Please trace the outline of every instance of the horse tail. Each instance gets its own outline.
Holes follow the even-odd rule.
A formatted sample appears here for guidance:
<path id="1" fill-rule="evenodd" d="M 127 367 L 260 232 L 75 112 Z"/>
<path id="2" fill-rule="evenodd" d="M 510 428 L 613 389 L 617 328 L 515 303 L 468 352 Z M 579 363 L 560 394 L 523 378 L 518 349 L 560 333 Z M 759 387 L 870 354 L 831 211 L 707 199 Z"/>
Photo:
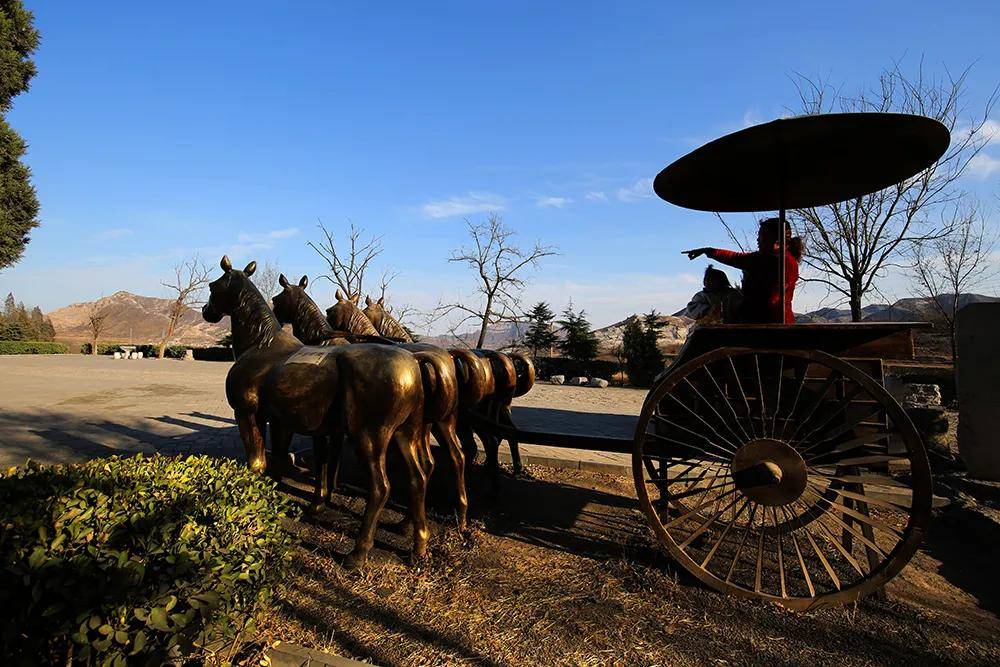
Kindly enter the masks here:
<path id="1" fill-rule="evenodd" d="M 459 406 L 464 409 L 474 408 L 488 395 L 492 393 L 493 389 L 492 374 L 488 366 L 470 350 L 461 348 L 452 348 L 448 350 L 452 358 L 455 366 L 458 383 L 458 390 Z"/>
<path id="2" fill-rule="evenodd" d="M 533 386 L 536 374 L 534 365 L 530 358 L 525 355 L 518 353 L 510 353 L 509 356 L 515 368 L 516 378 L 516 385 L 514 397 L 524 396 Z"/>
<path id="3" fill-rule="evenodd" d="M 517 385 L 517 378 L 514 364 L 506 354 L 492 350 L 476 350 L 476 354 L 487 360 L 494 378 L 494 388 L 492 395 L 503 403 L 508 403 L 513 396 Z"/>
<path id="4" fill-rule="evenodd" d="M 424 418 L 427 423 L 435 423 L 442 420 L 455 411 L 458 400 L 458 383 L 456 377 L 454 365 L 449 357 L 444 354 L 431 351 L 420 351 L 413 354 L 419 364 L 424 395 Z"/>

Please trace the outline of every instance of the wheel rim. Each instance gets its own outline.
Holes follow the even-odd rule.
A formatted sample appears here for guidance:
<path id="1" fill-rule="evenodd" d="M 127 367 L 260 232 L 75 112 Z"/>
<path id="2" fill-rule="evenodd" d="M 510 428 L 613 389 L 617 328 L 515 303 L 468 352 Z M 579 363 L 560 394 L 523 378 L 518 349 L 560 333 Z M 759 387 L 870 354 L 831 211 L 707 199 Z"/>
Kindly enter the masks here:
<path id="1" fill-rule="evenodd" d="M 656 384 L 645 401 L 635 435 L 633 469 L 638 500 L 661 547 L 692 574 L 711 587 L 730 594 L 767 599 L 797 610 L 853 601 L 884 584 L 904 567 L 918 546 L 931 513 L 932 488 L 928 462 L 920 438 L 904 411 L 879 383 L 853 365 L 822 352 L 720 348 L 674 369 Z"/>

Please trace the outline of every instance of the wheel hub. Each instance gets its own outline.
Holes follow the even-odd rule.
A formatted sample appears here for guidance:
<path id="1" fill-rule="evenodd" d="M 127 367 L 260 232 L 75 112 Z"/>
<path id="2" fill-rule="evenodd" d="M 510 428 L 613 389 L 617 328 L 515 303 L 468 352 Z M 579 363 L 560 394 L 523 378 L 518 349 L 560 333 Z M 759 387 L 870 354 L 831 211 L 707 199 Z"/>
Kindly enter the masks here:
<path id="1" fill-rule="evenodd" d="M 733 458 L 731 468 L 736 487 L 745 495 L 758 503 L 769 506 L 787 505 L 797 499 L 805 490 L 808 477 L 805 462 L 795 449 L 784 442 L 768 438 L 762 438 L 748 442 L 740 447 Z"/>

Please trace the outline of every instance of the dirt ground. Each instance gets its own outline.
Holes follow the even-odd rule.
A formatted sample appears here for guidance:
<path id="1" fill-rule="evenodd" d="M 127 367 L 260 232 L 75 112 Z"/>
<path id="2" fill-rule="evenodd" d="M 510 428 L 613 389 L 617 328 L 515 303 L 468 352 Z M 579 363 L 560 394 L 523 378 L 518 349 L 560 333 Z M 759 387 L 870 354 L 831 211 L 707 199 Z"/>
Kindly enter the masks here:
<path id="1" fill-rule="evenodd" d="M 499 665 L 911 664 L 1000 664 L 1000 583 L 995 573 L 996 546 L 1000 541 L 1000 511 L 959 493 L 949 507 L 938 511 L 922 550 L 888 587 L 886 600 L 868 599 L 850 606 L 810 613 L 793 613 L 767 603 L 734 599 L 709 591 L 655 550 L 635 502 L 630 478 L 533 467 L 524 478 L 502 477 L 495 493 L 481 476 L 471 479 L 473 529 L 461 536 L 445 511 L 436 515 L 431 557 L 418 565 L 407 564 L 409 542 L 399 524 L 399 505 L 386 511 L 369 567 L 358 573 L 340 567 L 360 521 L 363 504 L 359 488 L 348 484 L 333 506 L 296 524 L 302 539 L 289 583 L 275 606 L 266 613 L 261 642 L 285 640 L 382 665 L 482 664 Z M 289 483 L 289 493 L 302 500 L 306 497 L 305 475 Z"/>

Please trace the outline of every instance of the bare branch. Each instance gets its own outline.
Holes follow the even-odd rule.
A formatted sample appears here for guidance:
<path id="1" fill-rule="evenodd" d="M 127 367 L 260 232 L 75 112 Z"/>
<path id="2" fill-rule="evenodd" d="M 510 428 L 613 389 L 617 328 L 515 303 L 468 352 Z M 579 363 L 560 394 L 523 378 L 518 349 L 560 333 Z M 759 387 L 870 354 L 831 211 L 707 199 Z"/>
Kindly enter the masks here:
<path id="1" fill-rule="evenodd" d="M 208 267 L 198 256 L 180 263 L 174 267 L 174 279 L 170 282 L 161 282 L 163 286 L 176 293 L 168 311 L 168 325 L 158 349 L 158 357 L 162 359 L 168 342 L 173 335 L 179 321 L 186 311 L 196 305 L 202 292 L 211 280 L 211 273 Z"/>
<path id="2" fill-rule="evenodd" d="M 319 276 L 336 285 L 349 296 L 360 295 L 362 292 L 365 274 L 371 264 L 383 251 L 382 236 L 365 237 L 365 230 L 351 223 L 346 249 L 342 245 L 339 249 L 333 233 L 320 221 L 318 226 L 324 236 L 317 244 L 309 240 L 308 245 L 314 249 L 328 265 L 331 274 Z"/>

